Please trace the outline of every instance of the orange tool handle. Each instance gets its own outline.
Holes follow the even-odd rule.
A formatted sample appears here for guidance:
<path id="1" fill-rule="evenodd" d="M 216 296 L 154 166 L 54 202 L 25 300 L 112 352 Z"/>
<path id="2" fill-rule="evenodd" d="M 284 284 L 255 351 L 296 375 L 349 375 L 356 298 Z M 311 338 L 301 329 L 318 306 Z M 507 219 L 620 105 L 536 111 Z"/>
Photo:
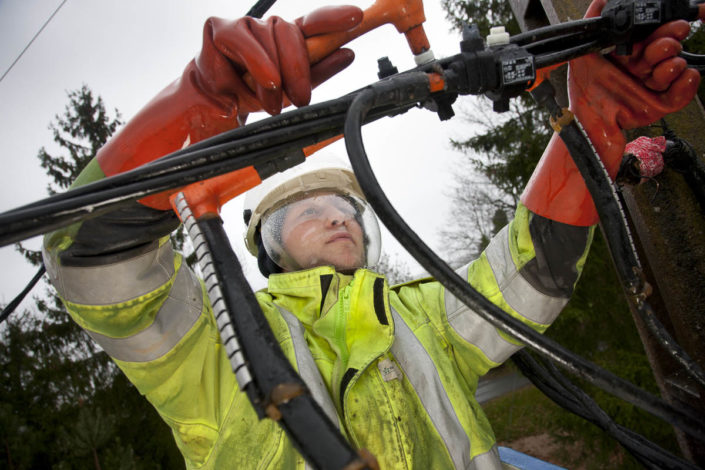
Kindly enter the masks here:
<path id="1" fill-rule="evenodd" d="M 306 39 L 306 44 L 310 63 L 315 64 L 345 44 L 384 24 L 391 24 L 395 26 L 397 31 L 404 34 L 413 54 L 417 55 L 430 50 L 430 45 L 422 25 L 425 20 L 422 0 L 375 0 L 377 1 L 364 11 L 362 21 L 356 26 L 347 31 L 314 36 Z M 253 91 L 256 87 L 255 81 L 249 73 L 245 73 L 243 79 Z M 287 106 L 291 103 L 285 98 L 284 105 Z"/>
<path id="2" fill-rule="evenodd" d="M 403 33 L 406 37 L 413 54 L 417 55 L 430 49 L 429 42 L 424 32 L 422 24 L 425 20 L 422 0 L 376 0 L 374 4 L 364 11 L 362 22 L 348 31 L 311 37 L 306 40 L 310 63 L 315 64 L 338 48 L 356 38 L 384 24 L 393 24 L 399 33 Z"/>
<path id="3" fill-rule="evenodd" d="M 363 20 L 355 27 L 347 31 L 311 37 L 306 40 L 310 63 L 314 64 L 348 42 L 384 24 L 393 24 L 399 32 L 405 34 L 408 44 L 415 55 L 428 51 L 430 46 L 422 25 L 425 20 L 422 0 L 378 0 L 363 12 Z M 218 215 L 222 206 L 231 199 L 258 185 L 262 181 L 253 166 L 246 168 L 186 186 L 182 190 L 194 216 L 198 218 L 209 214 Z M 338 136 L 303 149 L 305 155 L 308 156 L 342 137 Z M 175 196 L 179 191 L 174 191 L 169 198 L 173 208 Z M 252 85 L 251 76 L 244 76 L 245 81 Z"/>

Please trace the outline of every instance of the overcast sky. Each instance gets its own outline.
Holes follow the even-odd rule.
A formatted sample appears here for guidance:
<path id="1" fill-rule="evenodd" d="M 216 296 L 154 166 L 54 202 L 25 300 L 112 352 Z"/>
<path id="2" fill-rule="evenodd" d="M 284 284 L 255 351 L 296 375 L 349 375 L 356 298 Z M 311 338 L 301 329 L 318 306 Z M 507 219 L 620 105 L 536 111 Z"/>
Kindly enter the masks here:
<path id="1" fill-rule="evenodd" d="M 118 108 L 126 121 L 164 86 L 180 75 L 182 69 L 200 49 L 203 22 L 210 16 L 234 18 L 244 15 L 255 1 L 181 0 L 68 0 L 15 66 L 0 84 L 0 135 L 2 162 L 0 193 L 0 212 L 45 197 L 48 181 L 36 157 L 41 146 L 56 152 L 48 125 L 67 103 L 66 92 L 87 85 L 104 100 L 109 109 Z M 450 149 L 449 138 L 469 135 L 470 129 L 459 118 L 442 124 L 431 111 L 413 110 L 407 114 L 364 128 L 366 147 L 383 188 L 401 213 L 421 236 L 436 249 L 443 247 L 438 235 L 439 226 L 448 223 L 447 188 L 460 155 Z M 400 71 L 414 66 L 406 41 L 393 27 L 387 25 L 350 43 L 357 56 L 354 65 L 314 91 L 313 102 L 331 99 L 376 80 L 376 60 L 382 56 L 389 56 Z M 0 74 L 4 72 L 59 5 L 62 0 L 0 0 Z M 0 249 L 0 303 L 7 303 L 26 284 L 34 271 L 10 246 Z M 451 30 L 438 1 L 425 3 L 427 33 L 437 57 L 457 53 L 458 35 Z M 269 12 L 291 20 L 319 6 L 349 3 L 365 8 L 371 4 L 371 0 L 347 2 L 279 0 Z M 241 203 L 236 200 L 225 206 L 223 218 L 237 252 L 243 253 Z M 403 257 L 414 270 L 419 270 L 391 237 L 383 235 L 383 250 Z M 38 248 L 40 239 L 36 236 L 27 246 Z M 342 143 L 333 148 L 344 155 Z"/>

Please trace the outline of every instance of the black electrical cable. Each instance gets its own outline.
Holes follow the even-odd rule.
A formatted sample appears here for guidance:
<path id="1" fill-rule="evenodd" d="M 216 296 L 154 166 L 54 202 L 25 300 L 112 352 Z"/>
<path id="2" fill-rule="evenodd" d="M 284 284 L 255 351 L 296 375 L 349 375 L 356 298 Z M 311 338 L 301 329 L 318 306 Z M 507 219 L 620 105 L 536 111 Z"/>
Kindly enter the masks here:
<path id="1" fill-rule="evenodd" d="M 701 75 L 705 73 L 705 55 L 689 53 L 687 52 L 681 52 L 680 56 L 685 59 L 689 67 L 694 69 L 698 71 Z"/>
<path id="2" fill-rule="evenodd" d="M 134 200 L 233 171 L 253 165 L 257 165 L 286 155 L 294 149 L 299 149 L 337 135 L 337 131 L 327 131 L 320 140 L 310 137 L 294 140 L 289 143 L 257 152 L 251 152 L 238 159 L 211 162 L 189 169 L 183 169 L 175 175 L 167 174 L 125 184 L 53 203 L 50 197 L 41 205 L 0 215 L 0 246 L 15 242 L 31 236 L 38 235 L 77 222 L 86 218 L 101 215 L 129 204 Z"/>
<path id="3" fill-rule="evenodd" d="M 281 415 L 279 422 L 295 446 L 308 462 L 320 469 L 370 468 L 366 466 L 347 467 L 356 462 L 361 463 L 360 458 L 333 423 L 327 418 L 324 412 L 312 397 L 306 386 L 282 351 L 263 314 L 233 250 L 219 217 L 201 219 L 196 222 L 208 247 L 210 257 L 227 309 L 253 380 L 248 387 L 255 385 L 258 391 L 248 396 L 260 395 L 253 400 L 253 405 L 261 417 L 268 415 L 265 411 L 267 407 L 274 406 Z M 298 395 L 288 397 L 280 403 L 271 403 L 277 390 L 300 390 Z"/>
<path id="4" fill-rule="evenodd" d="M 0 77 L 0 81 L 1 83 L 4 79 L 23 56 L 36 39 L 53 19 L 62 7 L 63 7 L 67 0 L 63 0 L 35 34 L 32 38 L 23 49 L 10 65 Z"/>
<path id="5" fill-rule="evenodd" d="M 297 109 L 219 134 L 145 164 L 133 170 L 75 188 L 65 192 L 17 208 L 7 212 L 5 214 L 42 205 L 48 201 L 56 202 L 111 188 L 156 176 L 181 172 L 183 168 L 199 165 L 206 158 L 215 153 L 230 150 L 244 154 L 251 150 L 260 150 L 265 142 L 277 137 L 275 131 L 279 130 L 283 133 L 292 133 L 291 128 L 298 124 L 310 123 L 315 120 L 346 112 L 352 97 L 345 96 L 330 101 Z M 253 147 L 246 147 L 242 142 L 249 138 Z M 204 153 L 198 153 L 199 150 L 209 150 Z"/>
<path id="6" fill-rule="evenodd" d="M 246 16 L 257 18 L 261 18 L 277 0 L 259 0 L 253 5 L 247 13 Z"/>
<path id="7" fill-rule="evenodd" d="M 617 440 L 638 460 L 647 468 L 662 469 L 668 468 L 679 469 L 696 469 L 697 467 L 679 457 L 674 455 L 648 439 L 614 422 L 610 416 L 606 414 L 588 394 L 574 384 L 549 362 L 542 364 L 530 355 L 525 349 L 512 355 L 512 360 L 523 374 L 545 395 L 560 406 L 594 424 Z"/>
<path id="8" fill-rule="evenodd" d="M 9 303 L 5 306 L 0 314 L 0 323 L 6 320 L 9 316 L 16 308 L 42 277 L 46 271 L 45 266 L 42 264 L 38 271 L 37 271 L 33 277 L 21 292 Z"/>
<path id="9" fill-rule="evenodd" d="M 689 407 L 680 405 L 676 406 L 671 405 L 619 377 L 572 353 L 550 339 L 543 336 L 498 308 L 473 288 L 456 273 L 424 243 L 397 213 L 382 191 L 367 160 L 361 133 L 361 126 L 365 115 L 380 98 L 385 90 L 378 90 L 373 86 L 359 94 L 352 103 L 346 120 L 344 132 L 347 150 L 355 173 L 368 200 L 378 216 L 395 237 L 424 268 L 450 292 L 479 314 L 485 320 L 565 368 L 614 395 L 630 402 L 650 413 L 672 423 L 697 438 L 705 441 L 705 423 L 698 419 L 696 412 Z M 409 75 L 398 79 L 411 80 L 413 76 Z"/>
<path id="10" fill-rule="evenodd" d="M 576 34 L 583 35 L 591 33 L 599 33 L 605 26 L 605 20 L 600 17 L 595 17 L 547 26 L 535 29 L 515 35 L 510 38 L 510 43 L 529 47 L 532 43 L 536 43 L 547 39 L 551 40 L 557 36 L 563 36 Z"/>
<path id="11" fill-rule="evenodd" d="M 683 51 L 679 55 L 687 61 L 689 65 L 698 65 L 702 66 L 705 65 L 705 55 L 701 54 L 696 54 L 688 52 Z"/>
<path id="12" fill-rule="evenodd" d="M 691 144 L 678 136 L 673 130 L 668 127 L 665 119 L 661 120 L 666 140 L 666 150 L 663 155 L 665 164 L 671 168 L 682 174 L 686 182 L 690 188 L 703 213 L 705 213 L 705 163 L 698 157 L 697 153 Z"/>
<path id="13" fill-rule="evenodd" d="M 576 33 L 571 35 L 558 36 L 530 43 L 521 47 L 533 55 L 539 55 L 545 53 L 552 53 L 566 49 L 568 49 L 588 43 L 598 42 L 600 38 L 593 34 Z"/>
<path id="14" fill-rule="evenodd" d="M 299 132 L 311 132 L 311 128 L 323 123 L 331 123 L 326 118 L 341 118 L 349 106 L 351 96 L 345 96 L 340 98 L 298 109 L 223 133 L 185 148 L 129 171 L 72 189 L 12 210 L 0 215 L 0 234 L 4 234 L 3 225 L 15 220 L 9 215 L 24 212 L 37 216 L 36 212 L 28 211 L 35 208 L 64 201 L 146 180 L 150 178 L 172 174 L 178 177 L 185 168 L 192 168 L 210 162 L 226 159 L 268 146 Z M 396 106 L 386 110 L 380 110 L 380 116 L 405 112 L 411 106 Z M 52 205 L 51 211 L 62 210 Z"/>
<path id="15" fill-rule="evenodd" d="M 180 151 L 176 158 L 164 157 L 157 162 L 73 190 L 0 214 L 0 246 L 53 230 L 88 217 L 96 216 L 121 207 L 133 200 L 250 166 L 257 166 L 307 146 L 315 144 L 340 134 L 344 117 L 343 113 L 326 117 L 288 127 L 282 127 L 260 133 L 257 138 L 249 137 L 233 142 L 222 143 L 209 147 L 200 147 L 188 152 Z M 412 105 L 402 104 L 387 107 L 371 115 L 368 123 L 385 116 L 407 111 Z"/>
<path id="16" fill-rule="evenodd" d="M 598 41 L 593 41 L 588 43 L 577 46 L 557 52 L 545 53 L 535 56 L 535 67 L 538 69 L 568 61 L 585 55 L 590 53 L 599 51 L 600 47 Z"/>

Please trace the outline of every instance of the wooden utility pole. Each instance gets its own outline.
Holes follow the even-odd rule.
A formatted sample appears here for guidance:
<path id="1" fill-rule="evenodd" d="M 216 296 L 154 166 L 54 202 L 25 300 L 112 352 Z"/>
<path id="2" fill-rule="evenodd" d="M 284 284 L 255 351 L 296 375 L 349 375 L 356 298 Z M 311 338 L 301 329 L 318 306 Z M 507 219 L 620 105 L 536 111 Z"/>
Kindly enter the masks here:
<path id="1" fill-rule="evenodd" d="M 659 319 L 692 359 L 705 369 L 705 200 L 699 200 L 683 173 L 667 166 L 661 175 L 641 185 L 622 188 L 622 194 L 648 280 L 654 288 L 654 294 L 648 299 Z M 684 403 L 705 414 L 705 388 L 688 376 L 683 369 L 652 337 L 636 314 L 632 312 L 656 381 L 664 398 L 671 403 Z M 525 31 L 552 24 L 582 18 L 591 1 L 584 0 L 509 0 L 520 27 Z M 705 161 L 705 111 L 697 98 L 683 110 L 666 117 L 667 124 L 678 136 L 691 144 L 702 165 Z M 705 443 L 695 440 L 674 427 L 683 457 L 705 468 Z M 558 92 L 558 102 L 565 107 L 567 103 L 565 72 L 551 79 Z M 629 140 L 641 135 L 661 135 L 653 129 L 639 129 L 628 133 Z"/>

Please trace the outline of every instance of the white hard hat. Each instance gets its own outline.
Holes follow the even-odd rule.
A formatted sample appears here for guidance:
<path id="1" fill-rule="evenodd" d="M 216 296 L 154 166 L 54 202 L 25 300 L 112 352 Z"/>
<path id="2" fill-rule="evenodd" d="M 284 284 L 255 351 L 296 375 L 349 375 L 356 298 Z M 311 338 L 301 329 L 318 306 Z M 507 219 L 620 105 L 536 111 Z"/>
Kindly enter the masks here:
<path id="1" fill-rule="evenodd" d="M 355 208 L 359 213 L 359 222 L 365 234 L 365 254 L 364 267 L 373 266 L 379 260 L 380 244 L 379 226 L 375 215 L 369 206 L 353 172 L 346 161 L 331 155 L 319 152 L 303 163 L 268 178 L 247 193 L 244 202 L 244 213 L 247 226 L 244 239 L 249 252 L 257 257 L 259 251 L 257 235 L 266 216 L 294 201 L 300 200 L 310 195 L 324 193 L 338 194 L 352 201 Z M 278 261 L 282 253 L 270 253 L 271 248 L 265 236 L 263 240 L 266 251 L 276 264 L 282 265 Z"/>

